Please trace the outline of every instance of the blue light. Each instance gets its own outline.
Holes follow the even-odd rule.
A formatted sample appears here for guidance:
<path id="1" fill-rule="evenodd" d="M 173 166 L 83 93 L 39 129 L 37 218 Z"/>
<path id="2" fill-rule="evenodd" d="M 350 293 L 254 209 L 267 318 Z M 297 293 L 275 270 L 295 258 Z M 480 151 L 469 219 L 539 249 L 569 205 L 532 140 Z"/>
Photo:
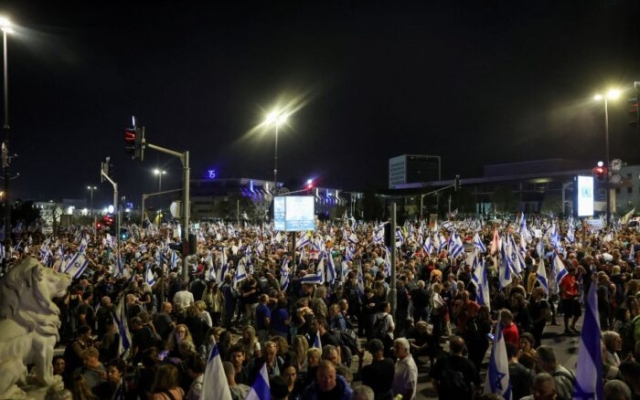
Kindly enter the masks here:
<path id="1" fill-rule="evenodd" d="M 212 169 L 211 170 L 207 170 L 207 178 L 210 179 L 215 179 L 216 177 L 216 171 Z"/>

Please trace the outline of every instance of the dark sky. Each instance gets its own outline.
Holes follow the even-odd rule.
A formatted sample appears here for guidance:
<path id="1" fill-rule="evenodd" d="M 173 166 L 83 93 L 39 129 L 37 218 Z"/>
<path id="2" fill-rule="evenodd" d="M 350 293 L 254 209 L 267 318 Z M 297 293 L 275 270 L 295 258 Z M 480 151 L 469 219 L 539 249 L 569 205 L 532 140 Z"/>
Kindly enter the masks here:
<path id="1" fill-rule="evenodd" d="M 11 168 L 21 176 L 13 182 L 13 196 L 38 200 L 88 197 L 87 184 L 97 184 L 96 203 L 111 199 L 111 185 L 99 183 L 99 166 L 104 157 L 111 156 L 122 194 L 137 202 L 141 193 L 156 190 L 158 182 L 151 172 L 157 166 L 167 170 L 162 189 L 178 188 L 182 169 L 178 160 L 147 149 L 144 162 L 130 160 L 123 150 L 123 130 L 134 113 L 146 130 L 147 141 L 164 147 L 190 151 L 193 177 L 203 176 L 207 168 L 216 168 L 220 177 L 248 177 L 273 179 L 274 131 L 254 129 L 275 105 L 287 105 L 295 111 L 279 134 L 279 179 L 317 179 L 320 185 L 350 190 L 386 186 L 388 158 L 402 154 L 434 154 L 443 156 L 443 178 L 481 176 L 484 164 L 559 157 L 583 160 L 587 166 L 604 157 L 604 106 L 591 101 L 593 93 L 612 84 L 630 91 L 609 107 L 612 156 L 636 163 L 639 133 L 628 125 L 626 97 L 632 97 L 632 82 L 640 79 L 640 2 L 611 0 L 571 2 L 477 1 L 250 1 L 48 2 L 0 1 L 0 9 L 18 25 L 9 40 L 9 90 L 11 150 L 19 155 Z"/>

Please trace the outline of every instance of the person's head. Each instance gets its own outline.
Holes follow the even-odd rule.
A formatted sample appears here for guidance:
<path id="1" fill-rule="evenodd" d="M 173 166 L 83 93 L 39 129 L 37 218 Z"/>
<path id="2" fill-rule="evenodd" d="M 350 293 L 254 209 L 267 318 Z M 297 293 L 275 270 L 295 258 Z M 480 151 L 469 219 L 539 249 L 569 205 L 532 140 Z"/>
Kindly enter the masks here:
<path id="1" fill-rule="evenodd" d="M 455 336 L 450 339 L 449 343 L 450 353 L 454 355 L 462 355 L 465 350 L 466 345 L 464 339 L 459 336 Z"/>
<path id="2" fill-rule="evenodd" d="M 162 312 L 166 313 L 167 314 L 171 314 L 173 310 L 173 306 L 171 302 L 164 302 L 162 305 Z"/>
<path id="3" fill-rule="evenodd" d="M 353 390 L 352 399 L 353 400 L 374 400 L 375 398 L 375 394 L 372 388 L 368 386 L 364 385 L 358 387 Z"/>
<path id="4" fill-rule="evenodd" d="M 269 378 L 269 383 L 271 398 L 273 400 L 283 400 L 287 399 L 290 392 L 288 384 L 285 379 L 281 376 L 273 376 Z"/>
<path id="5" fill-rule="evenodd" d="M 389 302 L 385 301 L 379 303 L 379 311 L 382 312 L 390 312 L 391 308 L 391 306 Z"/>
<path id="6" fill-rule="evenodd" d="M 338 350 L 335 346 L 331 345 L 325 345 L 322 350 L 322 359 L 330 361 L 336 365 L 340 363 L 340 358 Z"/>
<path id="7" fill-rule="evenodd" d="M 44 400 L 73 400 L 73 394 L 70 390 L 66 389 L 60 390 L 56 390 L 55 386 L 51 386 L 48 390 L 44 398 Z"/>
<path id="8" fill-rule="evenodd" d="M 620 336 L 617 332 L 611 331 L 606 331 L 602 333 L 602 339 L 605 349 L 614 352 L 618 352 L 622 350 L 622 340 Z"/>
<path id="9" fill-rule="evenodd" d="M 122 378 L 123 378 L 125 374 L 126 364 L 124 360 L 117 358 L 108 362 L 106 366 L 107 378 L 108 381 L 115 384 L 119 383 Z"/>
<path id="10" fill-rule="evenodd" d="M 507 358 L 510 360 L 516 357 L 518 353 L 518 350 L 513 343 L 506 343 L 506 346 Z"/>
<path id="11" fill-rule="evenodd" d="M 103 296 L 101 299 L 101 303 L 103 307 L 110 307 L 112 302 L 111 303 L 111 298 L 108 296 Z"/>
<path id="12" fill-rule="evenodd" d="M 78 329 L 78 338 L 85 341 L 90 340 L 92 337 L 92 330 L 90 326 L 88 325 L 81 325 Z"/>
<path id="13" fill-rule="evenodd" d="M 263 348 L 264 358 L 268 365 L 273 365 L 276 361 L 278 349 L 278 347 L 276 343 L 272 341 L 268 341 L 264 343 Z"/>
<path id="14" fill-rule="evenodd" d="M 206 365 L 204 358 L 198 354 L 195 353 L 188 356 L 184 361 L 188 372 L 190 377 L 194 379 L 204 373 Z"/>
<path id="15" fill-rule="evenodd" d="M 291 346 L 290 347 L 292 351 L 295 355 L 294 358 L 297 363 L 302 364 L 302 362 L 306 356 L 307 352 L 309 348 L 309 343 L 305 336 L 301 335 L 297 335 L 293 337 Z"/>
<path id="16" fill-rule="evenodd" d="M 640 383 L 637 378 L 640 376 L 640 364 L 636 361 L 623 361 L 619 367 L 619 372 L 624 382 L 625 382 L 631 387 L 635 387 L 636 389 L 640 389 Z"/>
<path id="17" fill-rule="evenodd" d="M 520 337 L 520 342 L 522 350 L 527 352 L 532 350 L 534 348 L 535 344 L 535 340 L 534 336 L 530 333 L 528 332 L 524 332 Z"/>
<path id="18" fill-rule="evenodd" d="M 532 382 L 532 393 L 534 400 L 555 400 L 556 396 L 556 390 L 555 381 L 552 375 L 543 371 L 535 376 Z"/>
<path id="19" fill-rule="evenodd" d="M 158 367 L 154 383 L 152 387 L 152 393 L 159 393 L 168 390 L 177 388 L 179 385 L 179 372 L 176 366 L 170 363 L 166 363 Z"/>
<path id="20" fill-rule="evenodd" d="M 375 358 L 376 354 L 382 354 L 384 351 L 384 346 L 383 342 L 379 339 L 371 339 L 367 344 L 367 349 Z"/>
<path id="21" fill-rule="evenodd" d="M 500 312 L 500 319 L 503 325 L 507 327 L 512 325 L 513 320 L 513 315 L 510 310 L 506 309 L 502 309 Z"/>
<path id="22" fill-rule="evenodd" d="M 335 317 L 340 314 L 340 306 L 337 304 L 339 303 L 333 303 L 329 308 L 329 313 L 330 317 Z"/>
<path id="23" fill-rule="evenodd" d="M 403 359 L 409 356 L 410 356 L 410 345 L 407 339 L 405 338 L 399 338 L 394 340 L 394 342 L 393 347 L 395 356 L 399 359 Z"/>
<path id="24" fill-rule="evenodd" d="M 283 377 L 289 388 L 293 388 L 297 378 L 297 369 L 295 365 L 286 365 L 281 371 L 281 376 Z"/>
<path id="25" fill-rule="evenodd" d="M 174 332 L 174 338 L 176 343 L 179 344 L 185 341 L 192 341 L 190 333 L 188 327 L 184 324 L 179 324 L 175 327 Z"/>
<path id="26" fill-rule="evenodd" d="M 322 355 L 322 351 L 320 349 L 316 348 L 309 348 L 307 352 L 307 358 L 308 366 L 310 367 L 314 367 L 318 366 Z"/>
<path id="27" fill-rule="evenodd" d="M 330 361 L 326 360 L 323 360 L 318 364 L 317 375 L 316 375 L 318 387 L 321 392 L 328 392 L 334 389 L 337 383 L 336 373 L 336 369 L 334 364 Z"/>
<path id="28" fill-rule="evenodd" d="M 263 293 L 259 297 L 259 302 L 263 304 L 267 304 L 269 300 L 269 296 L 268 295 Z"/>
<path id="29" fill-rule="evenodd" d="M 277 347 L 277 355 L 283 357 L 287 355 L 289 350 L 289 346 L 287 342 L 287 339 L 281 336 L 276 335 L 270 338 L 272 342 L 276 343 Z"/>
<path id="30" fill-rule="evenodd" d="M 536 370 L 540 372 L 546 372 L 553 371 L 558 365 L 556 356 L 554 351 L 552 347 L 543 345 L 536 348 L 536 355 L 535 359 L 536 363 Z"/>
<path id="31" fill-rule="evenodd" d="M 243 367 L 242 366 L 243 363 L 245 359 L 245 351 L 242 345 L 234 345 L 229 351 L 229 360 L 236 369 L 238 370 Z"/>
<path id="32" fill-rule="evenodd" d="M 615 314 L 615 319 L 620 321 L 625 322 L 629 321 L 630 317 L 630 313 L 628 309 L 629 308 L 623 307 L 621 306 L 616 309 Z"/>
<path id="33" fill-rule="evenodd" d="M 53 374 L 56 375 L 61 375 L 64 373 L 65 367 L 66 366 L 64 357 L 62 355 L 58 355 L 53 357 L 52 361 L 53 369 Z"/>
<path id="34" fill-rule="evenodd" d="M 632 400 L 633 398 L 631 390 L 629 386 L 624 382 L 620 380 L 609 380 L 604 386 L 604 390 L 603 394 L 604 396 L 604 400 Z"/>
<path id="35" fill-rule="evenodd" d="M 252 326 L 248 326 L 243 329 L 242 334 L 242 339 L 245 343 L 252 344 L 255 342 L 256 338 L 256 331 L 254 327 Z"/>
<path id="36" fill-rule="evenodd" d="M 201 313 L 207 310 L 207 306 L 205 302 L 201 300 L 199 300 L 194 303 L 196 307 L 197 307 L 200 312 Z"/>
<path id="37" fill-rule="evenodd" d="M 90 347 L 83 350 L 81 354 L 82 359 L 85 366 L 89 368 L 95 368 L 100 364 L 99 359 L 99 351 L 94 347 Z"/>
<path id="38" fill-rule="evenodd" d="M 131 329 L 135 331 L 139 330 L 143 328 L 143 323 L 142 319 L 138 316 L 134 316 L 136 317 L 131 318 L 129 322 L 129 324 L 131 327 Z"/>

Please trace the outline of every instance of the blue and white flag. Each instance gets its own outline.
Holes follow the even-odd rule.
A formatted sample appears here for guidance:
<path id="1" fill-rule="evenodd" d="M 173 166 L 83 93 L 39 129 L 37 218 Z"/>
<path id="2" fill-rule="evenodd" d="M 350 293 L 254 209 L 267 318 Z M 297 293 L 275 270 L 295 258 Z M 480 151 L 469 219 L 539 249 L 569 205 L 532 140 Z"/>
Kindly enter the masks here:
<path id="1" fill-rule="evenodd" d="M 568 272 L 558 254 L 554 254 L 553 257 L 552 272 L 555 282 L 556 288 L 558 288 L 562 280 L 568 273 Z"/>
<path id="2" fill-rule="evenodd" d="M 328 280 L 327 280 L 330 284 L 334 283 L 337 277 L 337 273 L 336 269 L 335 262 L 332 255 L 330 250 L 326 252 L 327 262 L 327 268 Z"/>
<path id="3" fill-rule="evenodd" d="M 128 325 L 127 313 L 125 303 L 126 295 L 123 294 L 120 298 L 114 310 L 113 317 L 115 322 L 117 326 L 119 337 L 119 342 L 118 353 L 119 357 L 124 359 L 127 357 L 129 349 L 131 345 L 131 340 L 132 340 Z"/>
<path id="4" fill-rule="evenodd" d="M 234 286 L 236 285 L 247 278 L 247 275 L 244 263 L 241 260 L 238 264 L 233 278 L 233 282 Z"/>
<path id="5" fill-rule="evenodd" d="M 152 286 L 155 284 L 156 280 L 155 276 L 150 264 L 149 264 L 146 269 L 145 278 L 146 283 L 150 285 L 148 286 Z"/>
<path id="6" fill-rule="evenodd" d="M 478 233 L 476 232 L 473 239 L 473 243 L 476 248 L 482 253 L 484 253 L 487 251 L 486 247 L 482 241 Z"/>
<path id="7" fill-rule="evenodd" d="M 424 251 L 428 254 L 430 254 L 433 252 L 434 248 L 434 247 L 431 242 L 431 236 L 427 236 L 427 237 L 424 241 L 423 247 Z"/>
<path id="8" fill-rule="evenodd" d="M 316 334 L 312 343 L 312 348 L 317 348 L 322 350 L 322 346 L 320 334 L 319 330 L 315 332 L 317 333 Z"/>
<path id="9" fill-rule="evenodd" d="M 510 382 L 508 360 L 505 341 L 502 332 L 502 323 L 498 323 L 495 329 L 493 343 L 484 388 L 484 394 L 496 394 L 501 396 L 506 400 L 511 400 L 512 395 Z"/>
<path id="10" fill-rule="evenodd" d="M 536 278 L 537 280 L 544 289 L 546 294 L 549 295 L 549 284 L 547 276 L 545 267 L 544 260 L 541 256 L 540 259 L 536 273 Z"/>
<path id="11" fill-rule="evenodd" d="M 453 233 L 450 239 L 449 248 L 450 256 L 454 258 L 456 258 L 464 252 L 464 246 L 460 237 L 455 233 Z"/>
<path id="12" fill-rule="evenodd" d="M 290 279 L 289 275 L 288 268 L 285 268 L 285 269 L 281 271 L 280 282 L 280 287 L 281 291 L 286 292 L 290 283 Z"/>
<path id="13" fill-rule="evenodd" d="M 267 365 L 268 364 L 264 363 L 259 373 L 255 379 L 251 389 L 244 400 L 271 400 L 270 387 L 269 382 L 269 378 L 267 370 Z"/>
<path id="14" fill-rule="evenodd" d="M 73 279 L 78 279 L 82 274 L 85 270 L 89 262 L 83 254 L 78 253 L 66 264 L 65 269 L 65 273 L 71 275 Z"/>
<path id="15" fill-rule="evenodd" d="M 597 285 L 593 284 L 589 288 L 584 316 L 584 324 L 582 328 L 576 366 L 576 379 L 573 394 L 573 398 L 587 400 L 587 399 L 600 400 L 604 399 L 603 394 L 603 388 L 601 334 L 598 311 L 597 298 Z"/>
<path id="16" fill-rule="evenodd" d="M 474 258 L 472 271 L 473 271 L 472 279 L 478 288 L 477 293 L 477 303 L 480 305 L 484 305 L 490 308 L 490 286 L 486 268 L 484 262 L 481 257 L 478 257 L 477 252 Z"/>
<path id="17" fill-rule="evenodd" d="M 356 236 L 355 232 L 351 232 L 351 233 L 348 237 L 348 239 L 349 243 L 353 244 L 357 244 L 359 241 L 357 235 Z"/>
<path id="18" fill-rule="evenodd" d="M 299 249 L 309 244 L 310 244 L 310 238 L 308 232 L 304 232 L 301 236 L 296 242 L 296 249 Z"/>
<path id="19" fill-rule="evenodd" d="M 230 400 L 232 399 L 226 376 L 223 367 L 222 362 L 217 343 L 214 340 L 207 362 L 204 375 L 201 392 L 200 399 L 205 400 Z"/>

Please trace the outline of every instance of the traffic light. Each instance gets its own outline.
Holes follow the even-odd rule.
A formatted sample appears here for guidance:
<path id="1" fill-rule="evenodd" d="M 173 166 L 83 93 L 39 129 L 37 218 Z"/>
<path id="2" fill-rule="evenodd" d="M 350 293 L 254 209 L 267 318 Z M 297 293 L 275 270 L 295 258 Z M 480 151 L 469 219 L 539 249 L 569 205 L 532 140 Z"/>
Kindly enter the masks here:
<path id="1" fill-rule="evenodd" d="M 306 185 L 306 189 L 309 194 L 311 194 L 311 192 L 313 189 L 313 181 L 312 179 L 308 179 Z"/>
<path id="2" fill-rule="evenodd" d="M 125 128 L 125 152 L 132 155 L 132 159 L 139 159 L 142 161 L 144 157 L 144 149 L 146 144 L 145 137 L 145 127 L 134 127 L 132 128 Z"/>
<path id="3" fill-rule="evenodd" d="M 605 167 L 601 165 L 597 165 L 599 166 L 594 167 L 592 171 L 594 178 L 599 182 L 606 182 L 607 178 L 607 171 Z"/>
<path id="4" fill-rule="evenodd" d="M 458 191 L 460 188 L 460 175 L 456 175 L 454 181 L 454 191 Z"/>
<path id="5" fill-rule="evenodd" d="M 105 182 L 105 175 L 111 178 L 113 178 L 113 164 L 110 163 L 110 157 L 106 157 L 106 158 L 105 162 L 101 162 L 101 175 L 100 173 L 101 182 Z"/>

